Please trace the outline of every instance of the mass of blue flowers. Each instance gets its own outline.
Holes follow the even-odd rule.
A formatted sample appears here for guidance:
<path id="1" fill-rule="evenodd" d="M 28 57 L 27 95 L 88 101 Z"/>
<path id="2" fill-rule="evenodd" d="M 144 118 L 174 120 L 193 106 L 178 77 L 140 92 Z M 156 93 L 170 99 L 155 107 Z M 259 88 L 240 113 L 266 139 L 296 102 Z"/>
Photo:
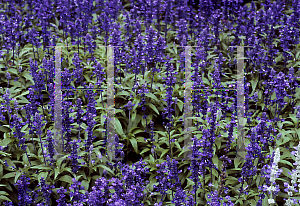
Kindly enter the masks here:
<path id="1" fill-rule="evenodd" d="M 0 0 L 0 205 L 41 206 L 59 205 L 98 206 L 159 206 L 166 205 L 185 206 L 282 205 L 299 205 L 300 143 L 299 139 L 300 99 L 300 59 L 300 1 L 296 0 L 123 0 L 50 0 L 38 1 Z"/>

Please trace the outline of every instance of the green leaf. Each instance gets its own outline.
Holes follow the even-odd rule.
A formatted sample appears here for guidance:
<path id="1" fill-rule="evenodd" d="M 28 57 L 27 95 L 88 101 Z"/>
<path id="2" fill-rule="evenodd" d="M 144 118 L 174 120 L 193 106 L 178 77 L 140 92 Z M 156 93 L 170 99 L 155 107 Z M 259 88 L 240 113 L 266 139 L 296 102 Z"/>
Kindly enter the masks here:
<path id="1" fill-rule="evenodd" d="M 115 114 L 120 113 L 122 113 L 125 118 L 125 111 L 121 109 L 115 109 Z"/>
<path id="2" fill-rule="evenodd" d="M 285 124 L 288 126 L 292 126 L 293 124 L 293 123 L 289 121 L 285 121 L 281 123 L 284 125 Z M 280 125 L 280 124 L 279 123 L 279 125 Z"/>
<path id="3" fill-rule="evenodd" d="M 159 116 L 159 111 L 157 109 L 152 103 L 148 102 L 146 105 L 150 106 Z"/>
<path id="4" fill-rule="evenodd" d="M 131 133 L 134 135 L 138 133 L 144 132 L 144 130 L 143 130 L 138 127 L 135 127 L 129 130 L 131 130 L 130 134 Z"/>
<path id="5" fill-rule="evenodd" d="M 0 177 L 2 179 L 5 179 L 10 178 L 15 176 L 15 173 L 14 175 L 15 172 L 10 172 L 12 173 L 8 173 L 3 176 L 1 177 L 3 178 Z"/>
<path id="6" fill-rule="evenodd" d="M 149 148 L 145 148 L 145 150 L 144 148 L 140 154 L 142 154 L 150 150 Z"/>
<path id="7" fill-rule="evenodd" d="M 100 178 L 102 176 L 96 175 L 95 174 L 92 178 L 92 179 L 96 180 Z"/>
<path id="8" fill-rule="evenodd" d="M 4 156 L 8 156 L 11 157 L 11 154 L 1 151 L 0 150 L 0 155 Z"/>
<path id="9" fill-rule="evenodd" d="M 89 181 L 85 180 L 82 180 L 81 182 L 81 186 L 83 186 L 86 191 L 89 189 Z"/>
<path id="10" fill-rule="evenodd" d="M 59 180 L 65 182 L 72 184 L 73 184 L 73 182 L 72 178 L 68 175 L 65 175 L 61 177 L 60 176 Z"/>
<path id="11" fill-rule="evenodd" d="M 18 171 L 17 171 L 15 177 L 14 181 L 15 181 L 16 184 L 18 179 L 22 174 L 24 172 Z"/>
<path id="12" fill-rule="evenodd" d="M 23 92 L 19 95 L 15 97 L 13 97 L 17 99 L 24 96 L 25 95 L 29 94 L 29 91 L 25 91 L 27 92 Z"/>
<path id="13" fill-rule="evenodd" d="M 251 93 L 254 93 L 258 82 L 258 78 L 256 77 L 250 81 L 252 86 L 252 90 L 253 92 Z"/>
<path id="14" fill-rule="evenodd" d="M 131 140 L 130 138 L 131 145 L 132 145 L 134 149 L 137 154 L 139 153 L 138 150 L 137 144 L 137 140 L 132 138 Z"/>
<path id="15" fill-rule="evenodd" d="M 129 95 L 130 97 L 130 93 L 126 91 L 120 91 L 122 92 L 118 92 L 116 95 L 116 97 L 121 96 L 125 96 L 126 99 Z"/>
<path id="16" fill-rule="evenodd" d="M 183 106 L 183 102 L 182 101 L 178 99 L 177 104 L 178 107 L 181 112 L 182 112 Z"/>
<path id="17" fill-rule="evenodd" d="M 165 149 L 162 153 L 160 157 L 161 159 L 168 151 L 169 153 L 169 149 Z"/>
<path id="18" fill-rule="evenodd" d="M 55 162 L 58 164 L 55 164 L 59 167 L 57 168 L 61 168 L 61 164 L 64 159 L 68 156 L 70 156 L 68 155 L 70 154 L 66 155 L 62 157 L 61 157 Z"/>
<path id="19" fill-rule="evenodd" d="M 0 142 L 0 146 L 6 147 L 10 142 L 13 142 L 13 139 L 9 138 L 6 138 Z M 6 125 L 0 127 L 0 131 L 2 131 L 1 128 L 5 128 L 7 127 L 3 127 Z M 10 130 L 6 131 L 9 132 L 9 131 Z"/>
<path id="20" fill-rule="evenodd" d="M 9 51 L 5 58 L 5 62 L 7 62 L 12 58 L 13 54 L 13 52 L 11 51 Z M 5 52 L 5 54 L 6 54 L 6 53 Z"/>
<path id="21" fill-rule="evenodd" d="M 210 82 L 207 78 L 203 77 L 202 76 L 202 80 L 204 84 L 206 84 L 210 85 Z"/>
<path id="22" fill-rule="evenodd" d="M 45 182 L 48 175 L 48 172 L 40 172 L 38 175 L 38 180 L 40 183 L 41 177 L 44 177 Z"/>
<path id="23" fill-rule="evenodd" d="M 110 172 L 113 176 L 114 173 L 111 169 L 104 165 L 100 165 L 98 166 L 104 169 L 108 172 Z"/>
<path id="24" fill-rule="evenodd" d="M 215 143 L 217 147 L 217 149 L 220 149 L 222 141 L 221 143 L 221 138 L 220 140 L 219 138 L 215 140 Z"/>
<path id="25" fill-rule="evenodd" d="M 8 193 L 4 191 L 0 191 L 0 195 L 10 195 Z"/>
<path id="26" fill-rule="evenodd" d="M 137 104 L 139 104 L 141 100 L 139 99 L 134 99 L 133 103 L 134 105 L 131 111 L 137 110 L 136 109 L 139 105 Z"/>
<path id="27" fill-rule="evenodd" d="M 146 93 L 145 96 L 155 100 L 155 101 L 159 102 L 158 98 L 153 94 L 151 93 Z"/>
<path id="28" fill-rule="evenodd" d="M 299 50 L 296 54 L 296 58 L 295 56 L 296 60 L 298 60 L 300 53 L 300 52 Z"/>
<path id="29" fill-rule="evenodd" d="M 18 75 L 18 73 L 17 69 L 13 68 L 10 68 L 9 71 L 11 73 Z"/>
<path id="30" fill-rule="evenodd" d="M 294 56 L 294 54 L 289 51 L 284 51 L 286 52 L 292 56 L 293 58 Z"/>
<path id="31" fill-rule="evenodd" d="M 27 80 L 31 81 L 32 84 L 34 84 L 33 78 L 30 73 L 31 72 L 25 71 L 22 73 L 22 77 L 23 75 Z"/>
<path id="32" fill-rule="evenodd" d="M 208 55 L 207 60 L 208 60 L 217 56 L 216 54 L 211 54 L 213 55 Z"/>
<path id="33" fill-rule="evenodd" d="M 3 195 L 0 195 L 0 199 L 3 200 L 12 202 L 11 201 L 8 197 L 7 197 Z"/>
<path id="34" fill-rule="evenodd" d="M 59 168 L 54 168 L 55 173 L 54 180 L 56 179 L 59 173 Z"/>
<path id="35" fill-rule="evenodd" d="M 291 165 L 289 166 L 294 167 L 292 163 L 291 162 L 286 160 L 280 159 L 280 161 L 281 163 Z"/>
<path id="36" fill-rule="evenodd" d="M 287 174 L 292 171 L 290 171 L 290 170 L 284 167 L 280 168 L 282 169 L 282 172 L 286 177 L 291 178 L 291 175 Z"/>
<path id="37" fill-rule="evenodd" d="M 125 135 L 124 134 L 121 123 L 120 122 L 116 117 L 115 120 L 115 126 L 117 133 L 121 136 Z"/>
<path id="38" fill-rule="evenodd" d="M 235 168 L 238 168 L 239 165 L 244 162 L 244 159 L 240 158 L 235 158 L 234 161 Z"/>
<path id="39" fill-rule="evenodd" d="M 37 166 L 33 166 L 30 168 L 34 169 L 47 170 L 51 170 L 51 167 L 47 166 L 36 165 Z M 44 163 L 42 164 L 44 165 Z"/>
<path id="40" fill-rule="evenodd" d="M 181 148 L 178 142 L 176 140 L 174 143 L 179 150 L 181 151 Z"/>
<path id="41" fill-rule="evenodd" d="M 227 51 L 226 50 L 228 49 L 227 45 L 222 42 L 221 44 L 223 48 L 223 50 Z"/>
<path id="42" fill-rule="evenodd" d="M 142 123 L 143 127 L 146 127 L 146 119 L 142 118 L 141 121 L 142 119 Z"/>

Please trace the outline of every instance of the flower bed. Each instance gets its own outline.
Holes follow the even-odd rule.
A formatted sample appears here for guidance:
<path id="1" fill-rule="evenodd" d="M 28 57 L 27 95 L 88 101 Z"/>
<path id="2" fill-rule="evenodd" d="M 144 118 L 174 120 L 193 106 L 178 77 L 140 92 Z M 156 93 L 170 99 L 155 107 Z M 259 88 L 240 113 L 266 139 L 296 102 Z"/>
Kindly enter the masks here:
<path id="1" fill-rule="evenodd" d="M 184 205 L 298 205 L 300 201 L 298 192 L 299 142 L 300 95 L 299 84 L 299 1 L 269 1 L 245 3 L 241 1 L 208 2 L 200 1 L 198 5 L 193 5 L 191 1 L 72 1 L 65 1 L 19 2 L 5 0 L 0 6 L 1 19 L 0 84 L 1 100 L 0 113 L 0 203 L 7 205 Z M 243 60 L 238 57 L 243 50 Z M 241 108 L 241 96 L 245 104 Z"/>

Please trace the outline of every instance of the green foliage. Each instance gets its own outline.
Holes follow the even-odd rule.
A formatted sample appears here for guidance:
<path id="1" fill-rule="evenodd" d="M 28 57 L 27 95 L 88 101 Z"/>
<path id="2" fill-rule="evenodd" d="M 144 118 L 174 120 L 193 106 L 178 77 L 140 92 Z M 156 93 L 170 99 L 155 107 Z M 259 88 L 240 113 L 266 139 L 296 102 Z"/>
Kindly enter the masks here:
<path id="1" fill-rule="evenodd" d="M 80 159 L 79 163 L 85 163 L 77 174 L 73 174 L 71 170 L 71 161 L 67 158 L 68 154 L 58 159 L 53 167 L 44 165 L 42 153 L 37 136 L 32 137 L 38 153 L 35 153 L 27 124 L 22 129 L 27 140 L 27 153 L 32 165 L 30 166 L 26 154 L 16 146 L 17 139 L 12 133 L 7 120 L 1 123 L 0 130 L 3 137 L 0 142 L 0 146 L 9 148 L 5 151 L 0 151 L 0 190 L 7 188 L 10 192 L 0 191 L 0 202 L 8 199 L 16 188 L 12 186 L 24 171 L 30 177 L 32 182 L 38 182 L 42 176 L 51 184 L 57 183 L 68 188 L 72 182 L 73 177 L 79 178 L 86 191 L 91 189 L 95 180 L 103 175 L 103 171 L 107 170 L 109 178 L 115 176 L 115 172 L 106 165 L 106 160 L 110 161 L 106 155 L 99 159 L 100 149 L 106 149 L 102 147 L 104 136 L 104 124 L 106 112 L 106 105 L 102 106 L 102 100 L 106 103 L 107 97 L 103 91 L 103 99 L 97 96 L 97 111 L 96 124 L 93 135 L 97 135 L 92 156 L 96 162 L 92 165 L 88 164 L 87 158 Z M 153 191 L 153 185 L 157 184 L 155 177 L 158 164 L 165 160 L 167 155 L 171 152 L 175 158 L 183 158 L 183 154 L 189 149 L 184 146 L 185 138 L 182 123 L 178 118 L 184 118 L 184 85 L 177 83 L 174 87 L 173 95 L 178 98 L 174 114 L 174 125 L 170 134 L 175 141 L 169 149 L 169 134 L 161 124 L 155 124 L 155 143 L 157 157 L 151 153 L 151 143 L 143 141 L 145 136 L 149 139 L 144 131 L 147 127 L 146 120 L 142 118 L 143 112 L 138 104 L 142 101 L 137 93 L 132 91 L 135 74 L 125 74 L 121 85 L 116 85 L 115 102 L 115 130 L 124 146 L 123 150 L 125 155 L 131 147 L 136 154 L 140 154 L 147 163 L 150 169 L 148 190 Z M 283 126 L 279 131 L 283 136 L 276 142 L 276 146 L 280 147 L 282 154 L 279 167 L 284 171 L 278 180 L 283 185 L 285 178 L 289 180 L 292 177 L 288 174 L 292 169 L 295 158 L 291 153 L 293 146 L 297 146 L 300 129 L 296 128 L 298 121 L 295 114 L 290 113 L 291 108 L 285 108 L 287 116 L 283 122 L 277 124 Z M 34 58 L 32 45 L 28 44 L 20 49 L 20 53 L 16 60 L 17 65 L 22 65 L 23 71 L 19 73 L 16 66 L 9 66 L 8 71 L 14 77 L 19 77 L 18 82 L 10 81 L 10 88 L 11 96 L 17 99 L 21 106 L 29 103 L 26 97 L 29 93 L 28 88 L 35 83 L 29 71 L 29 58 Z M 224 185 L 230 188 L 230 195 L 234 197 L 235 205 L 254 205 L 258 200 L 257 187 L 262 185 L 263 179 L 259 185 L 260 175 L 255 176 L 248 194 L 238 199 L 239 189 L 242 185 L 238 181 L 244 161 L 240 159 L 234 159 L 232 164 L 228 166 Z M 153 75 L 152 93 L 146 93 L 146 104 L 147 124 L 151 120 L 155 122 L 162 119 L 161 114 L 166 106 L 166 91 L 162 77 L 166 77 L 164 65 L 157 66 L 163 71 Z M 212 180 L 207 167 L 205 177 L 200 177 L 200 181 L 208 183 L 213 180 L 218 183 L 222 167 L 220 157 L 223 153 L 228 136 L 225 126 L 230 122 L 230 115 L 223 120 L 217 119 L 220 125 L 216 131 L 217 135 L 222 134 L 215 140 L 213 162 L 219 170 L 212 170 Z M 257 72 L 253 72 L 250 82 L 251 98 L 258 91 L 258 109 L 254 108 L 254 103 L 250 101 L 250 112 L 253 112 L 251 126 L 256 126 L 258 122 L 257 117 L 261 117 L 262 112 L 265 107 L 262 80 Z M 231 32 L 224 32 L 219 35 L 221 51 L 226 59 L 224 66 L 224 78 L 222 83 L 232 83 L 236 73 L 235 69 L 229 68 L 228 63 L 234 58 L 229 55 L 228 48 L 234 38 Z M 80 45 L 79 56 L 82 61 L 84 82 L 96 84 L 96 78 L 91 77 L 93 67 L 86 61 L 92 56 L 88 51 L 84 52 L 84 48 Z M 178 167 L 184 171 L 180 175 L 181 184 L 192 190 L 193 182 L 189 179 L 191 172 L 188 168 L 190 160 L 179 161 Z M 68 48 L 62 48 L 62 55 L 68 62 L 64 61 L 62 65 L 72 72 L 75 67 L 72 59 L 78 47 L 73 50 Z M 179 55 L 182 50 L 177 48 L 171 40 L 165 52 L 173 59 L 176 71 L 179 71 Z M 207 67 L 202 80 L 205 86 L 212 87 L 212 73 L 214 69 L 213 64 Z M 200 205 L 205 205 L 208 199 L 207 192 L 211 189 L 206 186 L 197 190 Z M 105 67 L 107 58 L 104 47 L 98 47 L 95 52 L 96 59 Z M 149 90 L 152 79 L 152 72 L 146 70 L 145 80 L 141 74 L 136 76 L 140 81 L 140 85 L 146 83 Z M 298 67 L 300 63 L 299 59 L 300 51 L 288 52 L 295 59 L 289 61 L 287 67 Z M 4 69 L 12 58 L 12 51 L 8 51 L 0 65 Z M 217 57 L 213 47 L 208 53 L 206 61 L 212 64 Z M 129 128 L 129 112 L 123 109 L 130 99 L 135 105 L 131 111 L 130 128 Z M 204 129 L 208 128 L 208 122 L 198 117 L 190 117 L 193 123 L 200 122 Z M 40 48 L 36 57 L 40 66 L 45 55 L 45 51 Z M 51 25 L 62 39 L 62 30 L 58 29 L 59 23 L 57 18 Z M 196 127 L 192 127 L 191 131 L 200 139 L 203 131 L 198 131 Z M 164 205 L 171 205 L 172 195 L 169 190 Z M 299 105 L 300 93 L 298 88 L 295 96 L 296 105 Z M 97 35 L 96 44 L 103 45 L 103 37 Z M 77 96 L 87 102 L 84 92 L 80 91 Z M 275 58 L 275 62 L 281 62 L 283 57 L 281 52 Z M 167 38 L 173 40 L 176 34 L 172 31 L 168 33 Z M 45 119 L 50 120 L 51 114 L 45 108 Z M 148 206 L 154 203 L 154 198 L 147 197 Z M 182 79 L 185 75 L 181 71 L 175 78 Z M 62 42 L 65 44 L 72 45 L 69 37 Z M 53 126 L 48 123 L 44 130 L 52 130 Z M 275 110 L 273 107 L 270 111 L 271 116 L 275 117 Z M 77 138 L 77 131 L 73 128 L 72 135 Z M 82 125 L 83 131 L 88 127 L 85 121 Z M 278 196 L 287 198 L 286 194 L 280 192 Z M 45 131 L 42 135 L 42 140 L 46 141 Z M 119 21 L 123 23 L 123 16 L 119 15 Z M 24 120 L 26 115 L 22 110 L 21 115 Z M 18 165 L 19 169 L 12 169 L 11 166 Z M 212 104 L 213 100 L 211 96 L 207 101 Z M 277 99 L 274 91 L 271 99 Z M 266 197 L 262 205 L 268 205 Z M 154 196 L 161 197 L 159 193 L 154 192 Z M 5 89 L 1 88 L 1 94 L 5 94 Z M 83 151 L 83 142 L 80 146 L 80 150 Z M 235 154 L 235 149 L 231 149 L 231 153 Z M 82 157 L 86 155 L 85 151 L 81 153 Z M 146 25 L 141 25 L 144 32 Z M 10 167 L 4 164 L 5 159 Z M 245 40 L 245 35 L 239 38 Z M 266 165 L 270 160 L 264 160 Z M 86 112 L 86 105 L 82 108 Z M 3 70 L 0 75 L 5 75 Z M 245 140 L 247 145 L 250 140 Z M 44 99 L 48 101 L 46 94 Z M 288 9 L 287 14 L 292 12 Z M 3 86 L 7 83 L 5 79 Z M 193 52 L 197 51 L 193 47 Z M 236 146 L 232 142 L 232 147 Z"/>

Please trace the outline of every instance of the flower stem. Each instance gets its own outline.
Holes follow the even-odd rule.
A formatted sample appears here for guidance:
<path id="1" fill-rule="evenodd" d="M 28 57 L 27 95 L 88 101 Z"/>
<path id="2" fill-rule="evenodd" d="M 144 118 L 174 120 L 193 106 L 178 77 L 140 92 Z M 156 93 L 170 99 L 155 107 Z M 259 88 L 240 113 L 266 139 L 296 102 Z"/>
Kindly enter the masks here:
<path id="1" fill-rule="evenodd" d="M 239 196 L 238 199 L 239 199 L 242 192 L 241 192 L 243 189 L 244 177 L 243 175 L 242 184 L 240 190 Z"/>
<path id="2" fill-rule="evenodd" d="M 130 117 L 130 109 L 129 112 L 129 120 L 127 132 L 129 134 L 131 124 Z"/>
<path id="3" fill-rule="evenodd" d="M 168 128 L 169 138 L 169 154 L 172 159 L 171 143 L 170 142 L 170 128 Z"/>
<path id="4" fill-rule="evenodd" d="M 13 60 L 12 65 L 14 65 L 14 46 L 13 48 L 13 57 L 12 62 Z"/>
<path id="5" fill-rule="evenodd" d="M 205 169 L 206 168 L 202 167 L 203 173 L 203 183 L 204 197 L 206 192 L 205 189 Z"/>
<path id="6" fill-rule="evenodd" d="M 34 56 L 34 61 L 36 61 L 35 55 L 34 46 L 32 45 L 33 52 Z"/>
<path id="7" fill-rule="evenodd" d="M 39 136 L 41 144 L 42 151 L 44 160 L 45 166 L 48 166 L 46 164 L 46 160 L 45 159 L 43 147 L 41 138 L 41 134 L 39 134 Z"/>
<path id="8" fill-rule="evenodd" d="M 101 98 L 103 109 L 104 107 L 103 99 L 102 95 L 102 91 L 100 91 Z"/>
<path id="9" fill-rule="evenodd" d="M 34 147 L 35 154 L 37 155 L 35 146 L 33 138 L 33 134 L 31 135 L 32 139 L 32 143 Z"/>
<path id="10" fill-rule="evenodd" d="M 150 93 L 152 93 L 152 88 L 154 76 L 154 71 L 152 77 L 151 86 Z"/>
<path id="11" fill-rule="evenodd" d="M 25 148 L 25 152 L 27 157 L 30 164 L 30 166 L 32 166 L 31 162 L 28 156 L 26 149 Z"/>

